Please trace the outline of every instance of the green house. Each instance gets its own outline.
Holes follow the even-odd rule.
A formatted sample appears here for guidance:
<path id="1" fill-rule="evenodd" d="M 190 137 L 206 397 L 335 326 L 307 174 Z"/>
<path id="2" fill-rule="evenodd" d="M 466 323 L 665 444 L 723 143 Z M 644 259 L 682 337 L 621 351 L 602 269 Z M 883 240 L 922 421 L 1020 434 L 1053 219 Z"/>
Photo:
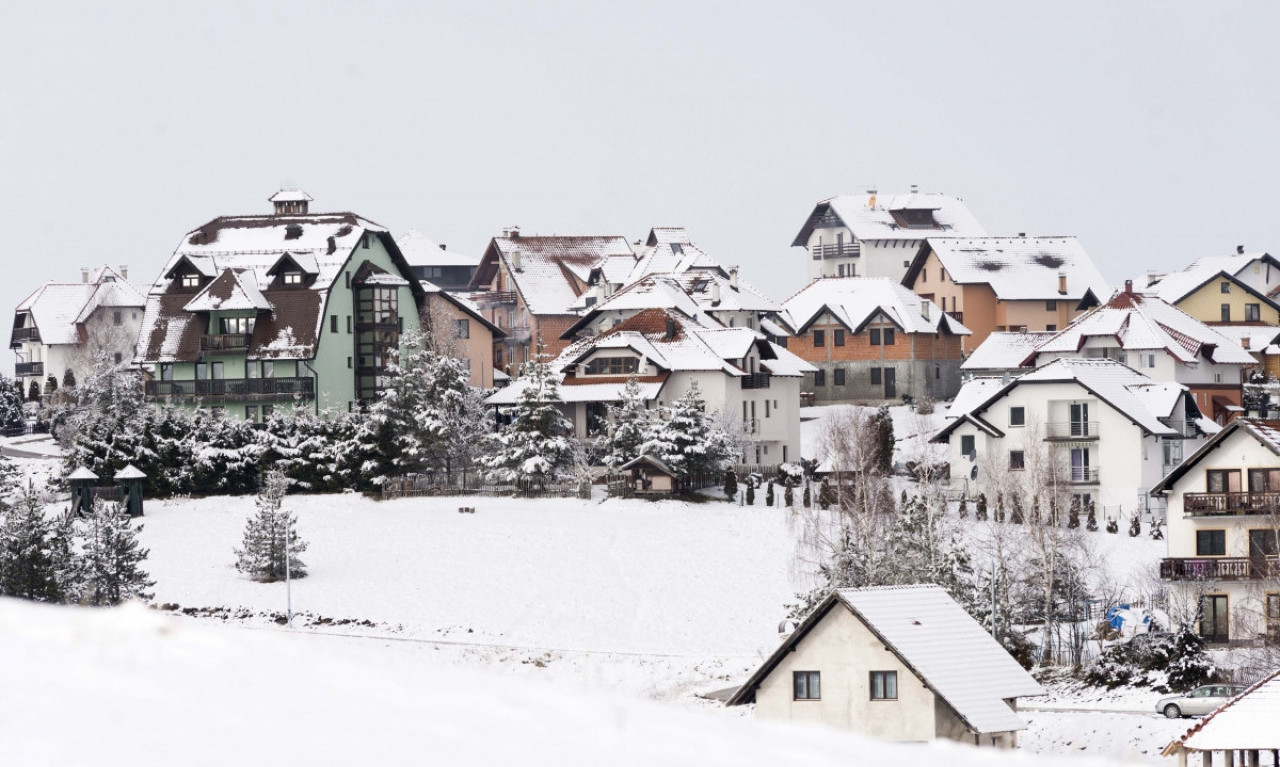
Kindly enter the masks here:
<path id="1" fill-rule="evenodd" d="M 261 420 L 278 408 L 302 405 L 317 412 L 352 410 L 373 399 L 386 382 L 388 363 L 403 334 L 419 330 L 424 293 L 390 234 L 383 227 L 350 212 L 309 214 L 310 195 L 290 189 L 269 198 L 275 207 L 273 215 L 219 217 L 185 234 L 148 294 L 135 360 L 150 374 L 144 388 L 150 401 L 208 408 L 231 417 Z"/>

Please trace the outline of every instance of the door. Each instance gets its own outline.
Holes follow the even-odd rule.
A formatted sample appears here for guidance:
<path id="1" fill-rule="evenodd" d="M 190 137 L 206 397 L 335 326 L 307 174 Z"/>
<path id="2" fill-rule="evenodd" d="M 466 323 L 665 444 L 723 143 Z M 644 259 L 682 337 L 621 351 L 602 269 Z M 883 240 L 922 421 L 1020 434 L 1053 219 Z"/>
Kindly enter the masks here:
<path id="1" fill-rule="evenodd" d="M 1089 450 L 1086 448 L 1073 448 L 1071 451 L 1071 481 L 1076 482 L 1087 482 L 1091 480 Z"/>
<path id="2" fill-rule="evenodd" d="M 896 398 L 896 370 L 891 367 L 886 367 L 883 372 L 884 380 L 884 393 L 886 399 L 892 399 Z"/>
<path id="3" fill-rule="evenodd" d="M 1206 595 L 1201 597 L 1200 636 L 1209 642 L 1227 642 L 1229 637 L 1228 608 L 1228 599 L 1226 595 Z"/>
<path id="4" fill-rule="evenodd" d="M 1254 579 L 1266 578 L 1275 575 L 1271 570 L 1268 558 L 1275 558 L 1278 552 L 1277 539 L 1277 530 L 1269 529 L 1249 529 L 1249 541 L 1250 577 Z"/>
<path id="5" fill-rule="evenodd" d="M 1072 437 L 1082 437 L 1089 436 L 1088 419 L 1088 407 L 1087 403 L 1070 404 L 1070 433 Z"/>

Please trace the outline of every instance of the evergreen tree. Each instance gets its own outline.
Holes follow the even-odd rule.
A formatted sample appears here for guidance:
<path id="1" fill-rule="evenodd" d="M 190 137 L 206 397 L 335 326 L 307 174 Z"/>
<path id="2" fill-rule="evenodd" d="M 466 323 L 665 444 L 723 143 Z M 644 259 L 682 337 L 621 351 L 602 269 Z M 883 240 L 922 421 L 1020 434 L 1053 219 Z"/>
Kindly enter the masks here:
<path id="1" fill-rule="evenodd" d="M 18 428 L 24 426 L 26 421 L 22 403 L 22 394 L 20 385 L 14 380 L 0 375 L 0 429 Z"/>
<path id="2" fill-rule="evenodd" d="M 788 479 L 784 481 L 784 505 L 788 508 L 794 508 L 794 492 L 792 480 Z"/>
<path id="3" fill-rule="evenodd" d="M 273 470 L 267 472 L 256 500 L 256 514 L 246 521 L 241 548 L 235 551 L 237 558 L 236 569 L 259 581 L 270 582 L 282 580 L 286 575 L 286 552 L 290 578 L 300 578 L 306 575 L 305 565 L 298 556 L 307 549 L 308 544 L 299 537 L 296 530 L 296 516 L 282 507 L 289 481 L 282 472 Z"/>
<path id="4" fill-rule="evenodd" d="M 682 476 L 695 476 L 719 471 L 733 453 L 729 437 L 706 412 L 706 406 L 696 379 L 687 391 L 668 408 L 663 408 L 662 416 L 654 425 L 650 437 L 641 447 L 642 452 L 660 461 Z"/>
<path id="5" fill-rule="evenodd" d="M 765 500 L 767 507 L 771 507 L 774 505 L 775 495 L 774 484 L 771 479 L 767 485 Z"/>
<path id="6" fill-rule="evenodd" d="M 137 536 L 143 527 L 133 527 L 129 516 L 119 504 L 96 501 L 91 513 L 85 521 L 85 537 L 82 556 L 84 584 L 84 601 L 92 605 L 115 605 L 132 598 L 146 600 L 151 598 L 150 587 L 155 584 L 141 567 L 150 552 L 140 547 Z"/>
<path id="7" fill-rule="evenodd" d="M 54 533 L 52 523 L 45 517 L 43 506 L 33 486 L 28 486 L 16 504 L 7 508 L 0 530 L 0 594 L 37 601 L 60 602 L 62 596 L 50 550 L 50 542 Z"/>
<path id="8" fill-rule="evenodd" d="M 811 508 L 811 485 L 807 478 L 805 482 L 802 499 L 802 504 L 804 508 Z"/>
<path id="9" fill-rule="evenodd" d="M 522 387 L 518 400 L 511 410 L 512 423 L 492 437 L 492 451 L 479 459 L 481 463 L 502 479 L 531 481 L 543 487 L 548 480 L 568 471 L 574 463 L 574 448 L 571 423 L 563 416 L 556 403 L 560 401 L 556 377 L 545 355 L 539 353 L 539 359 L 526 365 L 521 379 L 515 384 Z"/>
<path id="10" fill-rule="evenodd" d="M 41 390 L 38 381 L 33 379 L 29 384 L 27 398 L 28 401 L 37 402 L 41 401 Z"/>
<path id="11" fill-rule="evenodd" d="M 725 470 L 725 477 L 723 491 L 727 500 L 732 501 L 738 492 L 738 485 L 736 473 L 732 467 Z"/>
<path id="12" fill-rule="evenodd" d="M 745 504 L 753 507 L 755 498 L 755 490 L 754 483 L 748 479 L 745 497 Z"/>
<path id="13" fill-rule="evenodd" d="M 1077 529 L 1080 525 L 1080 517 L 1081 511 L 1079 501 L 1073 498 L 1070 505 L 1067 525 L 1068 529 Z"/>
<path id="14" fill-rule="evenodd" d="M 62 600 L 71 603 L 77 603 L 81 600 L 85 585 L 85 563 L 79 550 L 82 534 L 77 516 L 68 507 L 51 522 L 51 536 L 49 540 L 49 557 Z"/>
<path id="15" fill-rule="evenodd" d="M 977 500 L 975 514 L 975 520 L 980 521 L 987 521 L 988 517 L 988 502 L 985 493 L 980 493 Z"/>
<path id="16" fill-rule="evenodd" d="M 1088 511 L 1086 523 L 1086 530 L 1093 532 L 1098 531 L 1098 523 L 1096 515 L 1096 507 L 1091 500 L 1088 505 Z"/>
<path id="17" fill-rule="evenodd" d="M 1141 526 L 1139 514 L 1135 512 L 1131 515 L 1131 520 L 1129 528 L 1129 533 L 1130 537 L 1138 537 L 1141 533 Z"/>
<path id="18" fill-rule="evenodd" d="M 646 406 L 642 390 L 636 376 L 632 375 L 628 379 L 622 393 L 622 398 L 619 406 L 610 406 L 609 411 L 612 422 L 612 430 L 609 442 L 609 450 L 604 459 L 605 466 L 615 469 L 641 455 L 641 448 L 648 439 L 653 427 L 653 414 Z M 728 490 L 726 476 L 726 495 L 731 501 L 733 496 Z"/>
<path id="19" fill-rule="evenodd" d="M 818 502 L 820 507 L 824 510 L 829 509 L 834 502 L 834 493 L 829 483 L 828 478 L 824 477 L 821 482 L 818 494 Z"/>
<path id="20" fill-rule="evenodd" d="M 66 368 L 62 381 L 62 386 L 65 388 L 74 388 L 76 385 L 76 379 L 73 370 L 70 368 Z"/>
<path id="21" fill-rule="evenodd" d="M 962 497 L 958 510 L 958 517 L 961 521 L 967 519 L 968 515 L 967 498 Z"/>
<path id="22" fill-rule="evenodd" d="M 59 389 L 58 380 L 56 376 L 51 375 L 47 377 L 45 388 L 45 395 L 53 395 Z"/>
<path id="23" fill-rule="evenodd" d="M 876 439 L 877 447 L 874 458 L 875 465 L 886 475 L 892 472 L 894 446 L 895 442 L 894 429 L 891 412 L 887 406 L 881 405 L 870 418 Z"/>
<path id="24" fill-rule="evenodd" d="M 997 494 L 994 521 L 1002 524 L 1005 520 L 1005 513 L 1003 493 L 998 491 Z"/>

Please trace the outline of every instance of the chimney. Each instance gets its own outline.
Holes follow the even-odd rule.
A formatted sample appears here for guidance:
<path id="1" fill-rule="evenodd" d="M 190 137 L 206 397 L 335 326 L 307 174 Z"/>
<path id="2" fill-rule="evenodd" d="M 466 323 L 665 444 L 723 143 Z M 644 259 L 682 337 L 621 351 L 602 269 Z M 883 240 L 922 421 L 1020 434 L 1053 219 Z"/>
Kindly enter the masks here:
<path id="1" fill-rule="evenodd" d="M 734 266 L 729 269 L 729 276 L 731 289 L 738 290 L 738 267 Z"/>
<path id="2" fill-rule="evenodd" d="M 1125 289 L 1124 291 L 1126 295 L 1133 295 L 1133 283 L 1131 279 L 1125 281 Z"/>
<path id="3" fill-rule="evenodd" d="M 928 320 L 930 319 L 930 308 L 931 302 L 926 299 L 921 301 L 921 314 L 923 319 Z"/>
<path id="4" fill-rule="evenodd" d="M 876 204 L 876 191 L 873 189 L 868 191 L 869 196 L 868 203 L 868 208 L 874 209 Z"/>
<path id="5" fill-rule="evenodd" d="M 515 239 L 519 237 L 519 226 L 510 226 L 508 227 L 504 227 L 502 231 L 502 235 L 504 238 Z"/>
<path id="6" fill-rule="evenodd" d="M 1019 232 L 1018 235 L 1019 238 L 1024 238 L 1026 237 L 1026 233 L 1024 232 Z"/>
<path id="7" fill-rule="evenodd" d="M 522 264 L 521 253 L 518 249 L 511 251 L 510 258 L 510 264 L 513 271 L 518 272 L 522 272 Z"/>
<path id="8" fill-rule="evenodd" d="M 713 306 L 718 306 L 721 301 L 721 289 L 718 280 L 712 279 L 711 284 L 711 301 Z"/>
<path id="9" fill-rule="evenodd" d="M 1244 254 L 1244 244 L 1239 244 L 1241 245 L 1237 245 L 1236 252 L 1238 254 Z"/>
<path id="10" fill-rule="evenodd" d="M 1058 293 L 1061 295 L 1066 295 L 1067 291 L 1067 274 L 1063 271 L 1058 271 Z"/>
<path id="11" fill-rule="evenodd" d="M 676 321 L 669 317 L 666 319 L 665 332 L 665 339 L 674 339 L 677 333 L 678 327 Z"/>
<path id="12" fill-rule="evenodd" d="M 82 283 L 89 283 L 89 275 L 90 269 L 86 267 L 81 267 L 82 277 Z"/>
<path id="13" fill-rule="evenodd" d="M 121 279 L 128 281 L 128 264 L 120 264 L 118 269 Z"/>
<path id="14" fill-rule="evenodd" d="M 914 184 L 910 184 L 910 193 L 914 195 L 918 193 L 918 185 Z"/>

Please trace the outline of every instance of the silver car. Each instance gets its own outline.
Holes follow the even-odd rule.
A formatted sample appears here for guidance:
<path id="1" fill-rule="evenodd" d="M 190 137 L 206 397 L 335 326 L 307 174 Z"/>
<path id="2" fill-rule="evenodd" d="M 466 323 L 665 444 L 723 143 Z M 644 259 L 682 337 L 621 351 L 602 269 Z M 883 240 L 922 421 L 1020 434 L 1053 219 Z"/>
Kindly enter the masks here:
<path id="1" fill-rule="evenodd" d="M 1202 686 L 1182 695 L 1164 697 L 1156 705 L 1156 711 L 1170 718 L 1205 715 L 1213 711 L 1244 690 L 1244 686 L 1216 684 Z"/>

